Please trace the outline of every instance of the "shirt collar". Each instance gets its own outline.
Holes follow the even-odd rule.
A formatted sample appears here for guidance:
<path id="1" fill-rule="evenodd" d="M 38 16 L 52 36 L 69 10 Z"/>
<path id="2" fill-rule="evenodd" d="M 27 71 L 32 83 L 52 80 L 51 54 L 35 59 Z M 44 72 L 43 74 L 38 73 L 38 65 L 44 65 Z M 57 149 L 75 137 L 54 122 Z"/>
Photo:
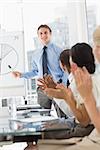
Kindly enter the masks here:
<path id="1" fill-rule="evenodd" d="M 70 84 L 72 82 L 73 78 L 73 74 L 71 72 L 68 77 Z"/>
<path id="2" fill-rule="evenodd" d="M 46 45 L 45 46 L 49 47 L 53 44 L 50 42 Z M 42 49 L 44 46 L 45 45 L 42 45 Z"/>

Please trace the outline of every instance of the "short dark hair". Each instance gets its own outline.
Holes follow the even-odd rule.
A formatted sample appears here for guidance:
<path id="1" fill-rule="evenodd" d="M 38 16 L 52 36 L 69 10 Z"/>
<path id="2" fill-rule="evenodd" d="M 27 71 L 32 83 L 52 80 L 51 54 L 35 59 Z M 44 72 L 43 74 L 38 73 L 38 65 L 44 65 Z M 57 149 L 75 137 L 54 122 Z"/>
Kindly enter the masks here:
<path id="1" fill-rule="evenodd" d="M 60 55 L 60 58 L 59 58 L 62 64 L 65 65 L 67 66 L 65 67 L 70 67 L 70 49 L 66 49 L 62 51 Z"/>
<path id="2" fill-rule="evenodd" d="M 45 28 L 49 29 L 50 32 L 52 32 L 51 28 L 47 25 L 45 24 L 41 25 L 40 25 L 37 30 L 38 32 L 40 28 Z"/>
<path id="3" fill-rule="evenodd" d="M 86 43 L 79 43 L 75 44 L 73 47 L 72 45 L 71 51 L 71 55 L 73 63 L 74 62 L 79 66 L 77 67 L 81 67 L 85 66 L 90 74 L 94 73 L 95 71 L 95 61 L 94 56 L 92 51 L 93 51 L 90 45 Z"/>

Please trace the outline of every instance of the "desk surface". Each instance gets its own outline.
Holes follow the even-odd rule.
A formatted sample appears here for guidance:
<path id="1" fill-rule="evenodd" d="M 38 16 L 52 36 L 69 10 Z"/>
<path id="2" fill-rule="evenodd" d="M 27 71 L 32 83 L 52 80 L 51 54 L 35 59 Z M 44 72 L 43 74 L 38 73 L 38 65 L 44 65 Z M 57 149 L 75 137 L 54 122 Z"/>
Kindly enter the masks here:
<path id="1" fill-rule="evenodd" d="M 23 118 L 21 119 L 22 118 L 12 119 L 12 118 L 7 118 L 6 117 L 4 118 L 4 117 L 0 118 L 0 137 L 2 140 L 0 140 L 0 141 L 3 141 L 3 139 L 5 140 L 5 137 L 9 137 L 10 136 L 11 138 L 10 140 L 14 140 L 14 141 L 17 141 L 17 139 L 19 139 L 19 141 L 23 142 L 22 141 L 28 141 L 28 140 L 32 141 L 33 139 L 36 139 L 37 140 L 37 137 L 38 139 L 41 139 L 41 137 L 43 132 L 47 132 L 47 131 L 45 131 L 41 128 L 41 125 L 42 125 L 42 120 L 44 122 L 45 121 L 55 120 L 56 118 L 53 117 L 52 116 L 50 117 L 50 116 L 38 116 L 38 115 L 37 116 L 33 116 L 33 118 Z M 1 138 L 1 137 L 4 137 L 4 138 Z M 14 137 L 17 137 L 17 138 L 14 138 Z M 19 117 L 19 114 L 18 117 Z M 26 138 L 27 137 L 27 138 Z M 30 138 L 31 137 L 31 138 Z"/>

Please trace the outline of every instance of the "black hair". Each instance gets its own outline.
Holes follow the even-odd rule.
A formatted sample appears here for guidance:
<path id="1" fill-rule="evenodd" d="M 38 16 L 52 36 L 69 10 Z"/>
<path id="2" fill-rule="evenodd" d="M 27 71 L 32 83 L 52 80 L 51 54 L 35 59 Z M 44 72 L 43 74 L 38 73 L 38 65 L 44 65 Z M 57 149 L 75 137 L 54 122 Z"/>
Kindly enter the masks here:
<path id="1" fill-rule="evenodd" d="M 91 46 L 86 43 L 78 43 L 74 45 L 73 47 L 72 45 L 71 52 L 72 61 L 75 62 L 78 66 L 79 67 L 83 68 L 81 67 L 85 66 L 90 74 L 94 73 L 95 71 L 95 61 Z"/>
<path id="2" fill-rule="evenodd" d="M 65 65 L 69 73 L 71 68 L 70 65 L 70 49 L 66 49 L 62 51 L 59 58 L 63 66 L 64 65 Z"/>
<path id="3" fill-rule="evenodd" d="M 62 51 L 60 55 L 60 58 L 59 58 L 61 62 L 63 65 L 70 66 L 70 60 L 69 62 L 70 54 L 70 49 L 66 49 Z"/>
<path id="4" fill-rule="evenodd" d="M 38 32 L 40 28 L 45 28 L 49 29 L 50 33 L 53 31 L 51 29 L 48 25 L 44 24 L 42 25 L 40 25 L 37 30 Z"/>

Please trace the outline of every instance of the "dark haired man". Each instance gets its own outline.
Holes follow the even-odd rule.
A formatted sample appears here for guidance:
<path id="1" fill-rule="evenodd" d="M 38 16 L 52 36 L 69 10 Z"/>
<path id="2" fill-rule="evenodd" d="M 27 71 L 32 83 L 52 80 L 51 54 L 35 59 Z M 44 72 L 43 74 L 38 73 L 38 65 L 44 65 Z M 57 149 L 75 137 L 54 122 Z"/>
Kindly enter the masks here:
<path id="1" fill-rule="evenodd" d="M 37 30 L 38 37 L 42 44 L 42 46 L 40 50 L 34 51 L 33 58 L 32 69 L 33 67 L 32 71 L 24 73 L 19 73 L 21 72 L 15 71 L 13 73 L 14 77 L 26 78 L 27 79 L 32 77 L 37 76 L 38 78 L 43 77 L 44 74 L 46 73 L 52 75 L 53 79 L 57 82 L 62 81 L 64 83 L 68 82 L 67 81 L 67 74 L 62 71 L 59 65 L 59 58 L 60 54 L 62 51 L 63 50 L 51 42 L 52 31 L 48 25 L 44 24 L 45 25 L 40 25 Z M 38 101 L 40 105 L 44 108 L 51 108 L 51 102 L 49 98 L 40 90 L 38 90 Z M 45 51 L 46 56 L 46 60 L 47 62 L 45 63 L 46 67 L 44 67 L 43 59 L 44 51 Z M 42 69 L 45 68 L 47 69 Z"/>

